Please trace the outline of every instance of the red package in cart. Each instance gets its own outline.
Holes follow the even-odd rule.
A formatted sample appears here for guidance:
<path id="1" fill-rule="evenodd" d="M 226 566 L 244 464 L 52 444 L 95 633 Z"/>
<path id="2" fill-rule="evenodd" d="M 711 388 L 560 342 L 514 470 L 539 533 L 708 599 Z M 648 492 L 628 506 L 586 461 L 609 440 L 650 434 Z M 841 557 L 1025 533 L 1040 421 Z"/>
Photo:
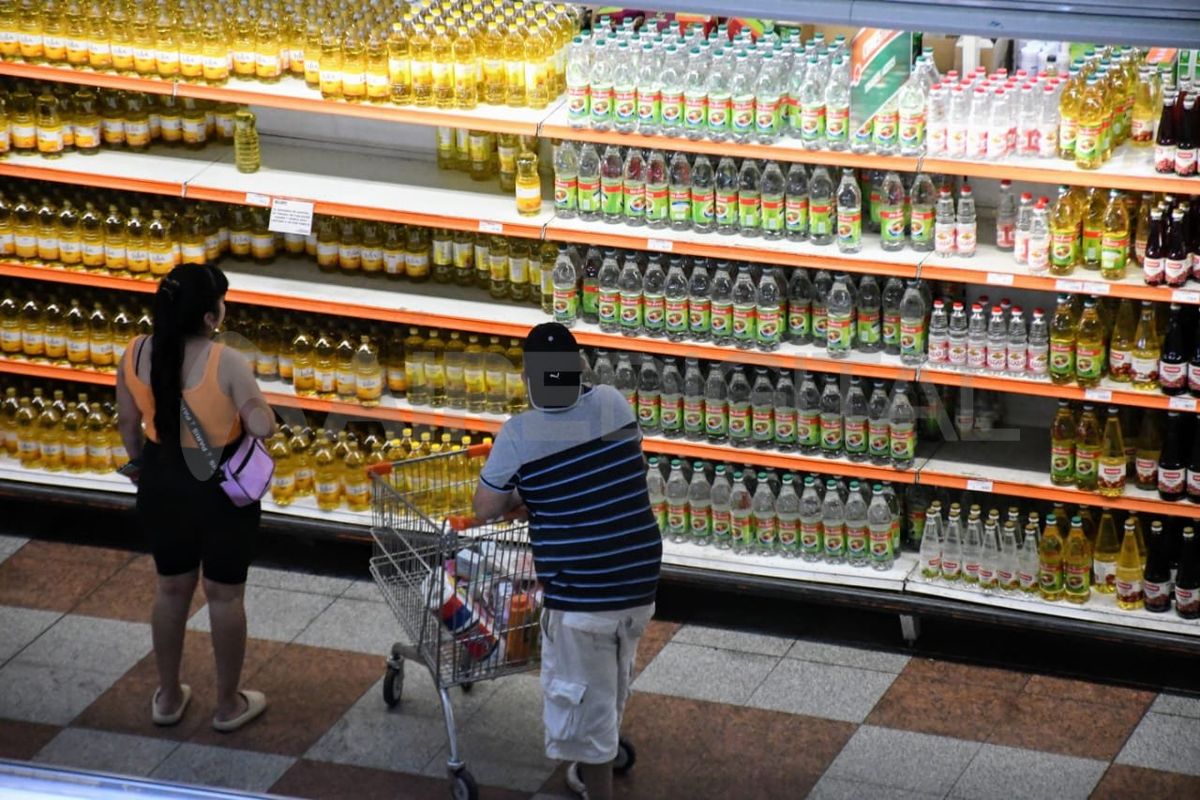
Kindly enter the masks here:
<path id="1" fill-rule="evenodd" d="M 457 586 L 453 578 L 442 571 L 438 576 L 432 576 L 426 580 L 441 580 L 441 592 L 427 584 L 424 588 L 430 608 L 463 647 L 474 661 L 482 661 L 491 656 L 499 642 L 489 615 L 471 602 L 466 592 Z"/>

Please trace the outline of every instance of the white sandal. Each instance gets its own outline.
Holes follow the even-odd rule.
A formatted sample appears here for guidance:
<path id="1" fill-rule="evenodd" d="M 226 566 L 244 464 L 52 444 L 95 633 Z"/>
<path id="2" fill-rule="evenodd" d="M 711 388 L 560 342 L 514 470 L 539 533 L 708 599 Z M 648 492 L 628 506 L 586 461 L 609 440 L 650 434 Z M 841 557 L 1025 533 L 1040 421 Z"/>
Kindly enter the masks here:
<path id="1" fill-rule="evenodd" d="M 267 707 L 267 701 L 265 696 L 262 692 L 251 690 L 240 690 L 239 694 L 247 701 L 247 710 L 233 719 L 221 721 L 214 717 L 212 723 L 213 728 L 218 731 L 226 733 L 236 731 L 263 713 Z"/>

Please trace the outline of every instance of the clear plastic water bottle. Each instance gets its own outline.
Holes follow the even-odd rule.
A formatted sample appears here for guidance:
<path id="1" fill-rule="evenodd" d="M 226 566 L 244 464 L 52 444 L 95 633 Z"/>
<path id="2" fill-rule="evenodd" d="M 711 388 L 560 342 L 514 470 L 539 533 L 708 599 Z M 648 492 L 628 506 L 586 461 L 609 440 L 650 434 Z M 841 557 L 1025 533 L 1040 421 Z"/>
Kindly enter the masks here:
<path id="1" fill-rule="evenodd" d="M 766 472 L 759 472 L 757 479 L 757 484 L 752 500 L 752 509 L 755 533 L 754 551 L 762 555 L 770 556 L 777 552 L 778 521 L 776 516 L 775 497 L 771 490 Z"/>
<path id="2" fill-rule="evenodd" d="M 1022 310 L 1019 306 L 1013 306 L 1008 326 L 1007 336 L 1006 369 L 1011 374 L 1020 376 L 1026 373 L 1028 365 L 1028 334 Z"/>
<path id="3" fill-rule="evenodd" d="M 906 196 L 904 187 L 898 174 L 890 169 L 884 176 L 880 193 L 881 205 L 880 212 L 881 246 L 884 251 L 894 252 L 904 249 L 906 242 L 906 227 L 905 212 Z"/>
<path id="4" fill-rule="evenodd" d="M 643 318 L 643 279 L 636 260 L 631 252 L 626 256 L 618 278 L 619 300 L 619 323 L 621 334 L 628 336 L 636 336 L 642 332 Z"/>
<path id="5" fill-rule="evenodd" d="M 804 166 L 799 163 L 794 163 L 789 166 L 785 181 L 784 225 L 786 238 L 792 241 L 802 241 L 808 238 L 809 224 L 809 195 L 808 176 Z"/>
<path id="6" fill-rule="evenodd" d="M 925 86 L 923 82 L 922 72 L 918 70 L 911 75 L 909 79 L 901 89 L 898 100 L 899 112 L 899 142 L 901 155 L 911 156 L 922 155 L 925 151 L 927 99 Z"/>
<path id="7" fill-rule="evenodd" d="M 826 145 L 826 108 L 825 104 L 826 86 L 821 74 L 818 57 L 814 54 L 808 57 L 805 73 L 805 81 L 799 92 L 800 120 L 799 136 L 805 149 L 815 150 Z"/>
<path id="8" fill-rule="evenodd" d="M 973 303 L 968 323 L 967 348 L 967 370 L 974 372 L 981 372 L 986 368 L 987 354 L 987 324 L 981 303 Z"/>
<path id="9" fill-rule="evenodd" d="M 615 333 L 621 330 L 620 315 L 620 293 L 619 280 L 621 272 L 616 259 L 615 252 L 610 252 L 605 254 L 597 275 L 597 311 L 598 323 L 601 331 L 607 333 Z"/>
<path id="10" fill-rule="evenodd" d="M 804 487 L 799 499 L 798 517 L 799 521 L 799 550 L 801 558 L 808 562 L 815 562 L 821 559 L 823 552 L 822 502 L 815 480 L 811 475 L 804 478 Z"/>
<path id="11" fill-rule="evenodd" d="M 986 367 L 988 372 L 997 375 L 1003 374 L 1007 371 L 1008 341 L 1008 331 L 1004 312 L 998 304 L 992 307 L 987 329 L 987 346 Z"/>
<path id="12" fill-rule="evenodd" d="M 956 301 L 953 304 L 949 322 L 949 333 L 948 362 L 949 366 L 959 369 L 965 369 L 967 365 L 969 323 L 962 302 Z"/>
<path id="13" fill-rule="evenodd" d="M 800 139 L 802 128 L 802 116 L 801 93 L 807 78 L 807 55 L 803 44 L 796 44 L 791 66 L 789 70 L 783 74 L 787 75 L 786 88 L 788 98 L 787 113 L 787 127 L 789 135 Z"/>
<path id="14" fill-rule="evenodd" d="M 935 83 L 928 93 L 926 109 L 926 133 L 925 154 L 932 157 L 944 157 L 947 153 L 949 125 L 949 96 L 945 87 L 940 83 Z"/>
<path id="15" fill-rule="evenodd" d="M 678 136 L 682 134 L 684 125 L 684 92 L 686 73 L 686 54 L 672 45 L 666 48 L 660 74 L 661 120 L 661 133 L 670 136 Z"/>
<path id="16" fill-rule="evenodd" d="M 784 91 L 782 77 L 779 71 L 779 65 L 775 60 L 773 54 L 768 52 L 763 58 L 762 65 L 753 87 L 755 98 L 754 140 L 761 144 L 771 144 L 779 139 L 781 132 L 782 106 Z"/>
<path id="17" fill-rule="evenodd" d="M 1027 260 L 1030 273 L 1034 275 L 1045 275 L 1049 272 L 1051 237 L 1047 202 L 1047 198 L 1043 197 L 1037 201 L 1032 210 Z"/>
<path id="18" fill-rule="evenodd" d="M 665 154 L 659 149 L 650 150 L 645 160 L 644 173 L 645 190 L 644 217 L 647 226 L 653 229 L 665 228 L 670 223 L 670 197 L 668 169 Z M 690 194 L 687 202 L 690 207 Z"/>
<path id="19" fill-rule="evenodd" d="M 945 309 L 944 301 L 937 299 L 933 303 L 929 326 L 929 338 L 928 359 L 931 365 L 938 367 L 948 366 L 950 341 L 949 326 L 949 317 Z"/>
<path id="20" fill-rule="evenodd" d="M 855 567 L 864 567 L 869 563 L 870 536 L 868 526 L 868 505 L 863 498 L 857 481 L 851 481 L 849 494 L 844 509 L 846 536 L 846 562 Z"/>
<path id="21" fill-rule="evenodd" d="M 823 548 L 823 559 L 829 563 L 843 563 L 846 558 L 846 529 L 845 508 L 837 489 L 836 481 L 828 479 L 821 509 Z"/>
<path id="22" fill-rule="evenodd" d="M 706 81 L 708 76 L 709 63 L 704 51 L 699 47 L 691 47 L 687 57 L 687 65 L 684 80 L 684 134 L 689 140 L 698 141 L 707 135 L 708 118 Z"/>
<path id="23" fill-rule="evenodd" d="M 860 280 L 856 300 L 857 319 L 856 330 L 856 347 L 863 352 L 870 353 L 883 351 L 882 292 L 874 275 L 864 275 Z"/>
<path id="24" fill-rule="evenodd" d="M 1013 245 L 1014 260 L 1019 264 L 1026 264 L 1028 260 L 1029 245 L 1032 229 L 1033 205 L 1033 196 L 1029 191 L 1021 194 L 1016 213 L 1016 218 L 1014 226 Z"/>
<path id="25" fill-rule="evenodd" d="M 820 407 L 821 394 L 815 383 L 811 373 L 804 372 L 797 395 L 797 445 L 802 454 L 808 456 L 814 455 L 820 451 L 819 429 Z"/>
<path id="26" fill-rule="evenodd" d="M 756 449 L 767 449 L 774 445 L 775 432 L 774 425 L 774 389 L 766 367 L 756 367 L 754 373 L 754 380 L 750 390 L 750 442 Z"/>
<path id="27" fill-rule="evenodd" d="M 707 547 L 712 537 L 712 486 L 706 478 L 703 461 L 696 461 L 693 465 L 691 477 L 688 488 L 689 540 L 694 544 Z"/>
<path id="28" fill-rule="evenodd" d="M 733 339 L 733 282 L 727 263 L 719 261 L 711 281 L 710 325 L 711 335 L 715 344 L 724 345 L 731 343 Z"/>
<path id="29" fill-rule="evenodd" d="M 719 364 L 713 364 L 709 368 L 704 387 L 704 435 L 707 440 L 714 443 L 724 443 L 728 437 L 729 389 Z"/>
<path id="30" fill-rule="evenodd" d="M 971 124 L 971 95 L 967 93 L 962 85 L 955 85 L 950 88 L 949 109 L 947 121 L 947 150 L 946 155 L 951 158 L 966 158 L 968 153 L 968 135 Z"/>
<path id="31" fill-rule="evenodd" d="M 711 162 L 705 154 L 697 155 L 691 167 L 691 188 L 690 192 L 691 208 L 690 227 L 699 232 L 707 232 L 713 230 L 716 224 L 715 209 L 715 176 Z"/>
<path id="32" fill-rule="evenodd" d="M 687 323 L 689 337 L 695 341 L 706 341 L 711 338 L 712 328 L 712 316 L 710 292 L 711 284 L 706 259 L 697 259 L 688 278 L 687 290 L 688 294 L 688 316 Z"/>
<path id="33" fill-rule="evenodd" d="M 1028 339 L 1028 347 L 1027 374 L 1038 379 L 1048 379 L 1049 326 L 1043 310 L 1035 307 L 1030 325 Z"/>
<path id="34" fill-rule="evenodd" d="M 587 128 L 589 124 L 590 108 L 591 51 L 580 36 L 575 36 L 568 50 L 565 76 L 568 98 L 568 125 L 575 129 Z"/>
<path id="35" fill-rule="evenodd" d="M 900 352 L 901 362 L 908 366 L 918 366 L 926 360 L 927 333 L 926 306 L 923 294 L 917 281 L 911 280 L 907 282 L 900 306 Z"/>
<path id="36" fill-rule="evenodd" d="M 825 107 L 825 145 L 828 150 L 841 151 L 848 149 L 850 138 L 850 91 L 847 74 L 842 68 L 842 64 L 840 60 L 834 63 L 824 95 Z"/>
<path id="37" fill-rule="evenodd" d="M 786 341 L 803 346 L 812 341 L 812 301 L 814 288 L 806 270 L 802 268 L 793 268 L 788 284 Z"/>
<path id="38" fill-rule="evenodd" d="M 782 342 L 785 322 L 783 315 L 783 292 L 775 270 L 764 266 L 756 291 L 756 319 L 755 344 L 759 350 L 770 352 L 777 350 Z"/>
<path id="39" fill-rule="evenodd" d="M 705 83 L 707 118 L 707 136 L 714 141 L 724 141 L 729 138 L 731 131 L 732 102 L 731 97 L 732 63 L 731 55 L 723 49 L 719 49 L 714 54 Z"/>
<path id="40" fill-rule="evenodd" d="M 683 422 L 684 436 L 690 440 L 699 440 L 705 438 L 705 395 L 706 383 L 697 359 L 689 358 L 685 360 L 683 382 L 683 393 L 684 415 Z"/>
<path id="41" fill-rule="evenodd" d="M 637 54 L 625 41 L 617 46 L 612 69 L 613 99 L 612 104 L 612 126 L 617 132 L 630 133 L 637 129 Z"/>
<path id="42" fill-rule="evenodd" d="M 829 358 L 840 359 L 848 357 L 850 352 L 854 319 L 853 298 L 849 289 L 847 276 L 843 273 L 838 273 L 829 291 L 826 303 L 826 348 Z"/>
<path id="43" fill-rule="evenodd" d="M 590 126 L 593 130 L 604 131 L 611 129 L 613 119 L 614 87 L 613 75 L 614 65 L 609 55 L 609 43 L 604 40 L 597 40 L 594 46 L 589 77 L 590 106 L 589 113 Z"/>
<path id="44" fill-rule="evenodd" d="M 624 220 L 623 162 L 619 149 L 613 145 L 607 145 L 599 161 L 600 193 L 601 212 L 606 223 L 618 223 Z"/>
<path id="45" fill-rule="evenodd" d="M 1057 157 L 1058 153 L 1059 129 L 1060 125 L 1059 96 L 1054 86 L 1049 83 L 1042 87 L 1038 127 L 1038 157 L 1043 159 Z"/>
<path id="46" fill-rule="evenodd" d="M 754 528 L 752 510 L 752 497 L 745 484 L 743 472 L 739 471 L 734 473 L 734 483 L 731 493 L 731 532 L 730 536 L 732 549 L 736 553 L 752 552 L 754 540 Z"/>
<path id="47" fill-rule="evenodd" d="M 762 234 L 761 194 L 762 172 L 756 159 L 745 159 L 738 174 L 738 195 L 737 210 L 739 234 L 744 237 L 756 237 Z"/>
<path id="48" fill-rule="evenodd" d="M 757 335 L 757 290 L 746 264 L 739 264 L 731 290 L 732 312 L 733 317 L 732 338 L 733 344 L 740 349 L 750 349 L 755 346 Z"/>
<path id="49" fill-rule="evenodd" d="M 690 228 L 692 220 L 692 172 L 686 154 L 676 151 L 671 157 L 668 169 L 667 183 L 668 193 L 667 203 L 668 207 L 668 217 L 667 221 L 672 229 L 683 230 Z"/>
<path id="50" fill-rule="evenodd" d="M 900 351 L 901 332 L 900 327 L 900 307 L 905 291 L 903 282 L 898 277 L 890 277 L 884 286 L 882 301 L 883 311 L 883 335 L 884 351 L 891 355 L 899 355 Z"/>
<path id="51" fill-rule="evenodd" d="M 1000 193 L 997 203 L 996 234 L 996 245 L 999 250 L 1013 251 L 1015 246 L 1018 210 L 1016 198 L 1012 191 L 1011 180 L 1002 180 L 1000 184 Z"/>
<path id="52" fill-rule="evenodd" d="M 853 170 L 844 167 L 841 180 L 837 190 L 837 246 L 841 253 L 855 253 L 860 251 L 862 246 L 862 194 Z"/>
<path id="53" fill-rule="evenodd" d="M 924 529 L 920 540 L 919 551 L 920 573 L 925 580 L 935 580 L 941 577 L 942 528 L 941 507 L 939 501 L 934 501 L 926 511 Z"/>
<path id="54" fill-rule="evenodd" d="M 801 500 L 795 489 L 794 476 L 790 473 L 785 473 L 782 479 L 782 484 L 775 502 L 775 512 L 777 523 L 777 538 L 780 554 L 786 558 L 794 558 L 800 554 Z"/>
<path id="55" fill-rule="evenodd" d="M 774 437 L 774 447 L 783 452 L 791 452 L 797 448 L 797 392 L 789 372 L 781 371 L 778 376 L 773 394 L 775 432 Z"/>
<path id="56" fill-rule="evenodd" d="M 862 388 L 861 378 L 854 376 L 850 380 L 850 384 L 844 402 L 844 448 L 846 456 L 852 461 L 865 462 L 869 457 L 868 422 L 869 417 L 868 400 Z"/>
<path id="57" fill-rule="evenodd" d="M 813 245 L 827 245 L 833 242 L 835 237 L 834 184 L 827 168 L 821 164 L 813 168 L 809 183 L 809 239 Z"/>
<path id="58" fill-rule="evenodd" d="M 725 465 L 717 465 L 710 491 L 711 540 L 717 549 L 726 550 L 730 548 L 732 483 L 730 483 Z"/>
<path id="59" fill-rule="evenodd" d="M 956 245 L 957 217 L 953 197 L 948 187 L 941 187 L 935 209 L 934 238 L 934 252 L 941 257 L 949 257 L 955 253 Z"/>
<path id="60" fill-rule="evenodd" d="M 1037 157 L 1039 152 L 1041 105 L 1041 94 L 1037 91 L 1033 83 L 1026 83 L 1021 86 L 1018 94 L 1016 114 L 1017 124 L 1016 154 L 1023 157 Z"/>
<path id="61" fill-rule="evenodd" d="M 622 180 L 624 192 L 623 201 L 624 224 L 639 226 L 645 224 L 646 198 L 645 190 L 646 182 L 646 157 L 640 148 L 628 148 L 622 167 Z"/>
<path id="62" fill-rule="evenodd" d="M 661 372 L 660 401 L 660 433 L 669 438 L 680 438 L 683 434 L 683 378 L 675 358 L 666 358 Z"/>
<path id="63" fill-rule="evenodd" d="M 867 510 L 867 522 L 869 530 L 869 562 L 873 569 L 884 571 L 891 569 L 894 561 L 894 554 L 892 537 L 893 521 L 893 513 L 884 494 L 884 488 L 877 484 L 873 488 L 872 497 Z"/>
<path id="64" fill-rule="evenodd" d="M 668 517 L 666 491 L 666 482 L 662 475 L 659 457 L 650 457 L 648 461 L 648 469 L 646 478 L 650 503 L 653 512 L 661 534 L 666 535 L 667 531 Z"/>
<path id="65" fill-rule="evenodd" d="M 867 423 L 868 455 L 871 463 L 880 466 L 890 464 L 890 432 L 888 415 L 890 408 L 890 402 L 883 381 L 875 381 L 872 392 L 867 402 Z"/>
<path id="66" fill-rule="evenodd" d="M 965 184 L 961 187 L 956 219 L 955 236 L 955 252 L 962 257 L 973 257 L 976 251 L 977 239 L 977 222 L 975 202 L 971 188 L 969 184 Z"/>
<path id="67" fill-rule="evenodd" d="M 762 171 L 760 185 L 760 211 L 762 235 L 768 239 L 783 239 L 785 232 L 785 200 L 786 180 L 778 162 L 768 161 Z"/>
<path id="68" fill-rule="evenodd" d="M 638 369 L 637 388 L 637 414 L 639 423 L 644 433 L 653 435 L 660 431 L 661 372 L 656 359 L 651 356 L 643 355 Z"/>
<path id="69" fill-rule="evenodd" d="M 579 149 L 576 186 L 576 205 L 580 219 L 591 221 L 599 220 L 601 214 L 601 193 L 600 158 L 595 146 L 590 143 L 584 143 Z"/>
<path id="70" fill-rule="evenodd" d="M 986 149 L 986 158 L 993 161 L 1005 159 L 1010 151 L 1010 139 L 1015 139 L 1016 110 L 1013 105 L 1009 93 L 1002 88 L 997 88 L 992 92 L 989 110 Z"/>
<path id="71" fill-rule="evenodd" d="M 666 536 L 671 542 L 682 543 L 688 540 L 690 533 L 689 511 L 688 502 L 689 483 L 683 474 L 682 462 L 678 459 L 672 459 L 670 473 L 666 482 L 667 520 Z"/>
<path id="72" fill-rule="evenodd" d="M 828 328 L 828 295 L 833 283 L 833 277 L 827 270 L 818 270 L 813 279 L 813 291 L 811 307 L 812 331 L 814 342 L 823 347 L 825 346 Z"/>
<path id="73" fill-rule="evenodd" d="M 819 419 L 820 435 L 820 454 L 827 458 L 840 458 L 844 451 L 844 407 L 836 376 L 826 375 L 820 397 L 820 415 Z"/>
<path id="74" fill-rule="evenodd" d="M 661 264 L 661 255 L 651 255 L 643 276 L 642 294 L 643 302 L 643 331 L 646 335 L 657 338 L 665 335 L 665 274 Z"/>
<path id="75" fill-rule="evenodd" d="M 614 373 L 614 387 L 621 392 L 628 403 L 632 412 L 637 416 L 637 404 L 638 376 L 629 354 L 623 353 L 618 355 Z"/>
<path id="76" fill-rule="evenodd" d="M 661 131 L 662 108 L 661 85 L 662 60 L 660 51 L 651 44 L 642 45 L 642 52 L 638 64 L 636 97 L 637 109 L 637 132 L 646 135 L 656 135 Z"/>
<path id="77" fill-rule="evenodd" d="M 732 158 L 722 157 L 718 163 L 715 175 L 715 216 L 717 233 L 731 235 L 738 231 L 739 210 L 738 206 L 739 194 L 739 171 Z"/>
<path id="78" fill-rule="evenodd" d="M 896 469 L 907 469 L 911 467 L 915 459 L 917 436 L 915 424 L 915 412 L 907 394 L 907 382 L 896 382 L 889 412 L 889 429 L 892 464 Z"/>
<path id="79" fill-rule="evenodd" d="M 753 138 L 755 121 L 755 101 L 754 90 L 758 75 L 755 64 L 746 50 L 737 53 L 730 83 L 731 109 L 730 138 L 739 143 L 747 143 Z"/>

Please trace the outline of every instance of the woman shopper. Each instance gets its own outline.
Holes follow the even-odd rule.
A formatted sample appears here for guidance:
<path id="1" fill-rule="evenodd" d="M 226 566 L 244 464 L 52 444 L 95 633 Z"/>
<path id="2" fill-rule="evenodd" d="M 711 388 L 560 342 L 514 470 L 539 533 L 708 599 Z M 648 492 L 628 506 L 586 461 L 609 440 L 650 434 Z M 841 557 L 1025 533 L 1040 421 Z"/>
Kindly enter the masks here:
<path id="1" fill-rule="evenodd" d="M 260 520 L 259 502 L 239 507 L 224 492 L 182 414 L 189 408 L 211 450 L 231 454 L 242 436 L 265 438 L 275 433 L 274 416 L 242 354 L 211 339 L 225 316 L 224 296 L 229 284 L 224 274 L 214 266 L 181 265 L 162 280 L 155 295 L 153 334 L 136 338 L 126 347 L 116 376 L 120 432 L 131 461 L 126 473 L 137 485 L 137 510 L 155 560 L 158 575 L 151 630 L 160 684 L 152 699 L 152 718 L 157 725 L 173 725 L 181 719 L 191 699 L 191 688 L 179 680 L 187 616 L 202 566 L 216 667 L 217 703 L 212 725 L 217 731 L 234 731 L 264 712 L 267 698 L 260 692 L 238 689 L 246 645 L 244 586 Z"/>

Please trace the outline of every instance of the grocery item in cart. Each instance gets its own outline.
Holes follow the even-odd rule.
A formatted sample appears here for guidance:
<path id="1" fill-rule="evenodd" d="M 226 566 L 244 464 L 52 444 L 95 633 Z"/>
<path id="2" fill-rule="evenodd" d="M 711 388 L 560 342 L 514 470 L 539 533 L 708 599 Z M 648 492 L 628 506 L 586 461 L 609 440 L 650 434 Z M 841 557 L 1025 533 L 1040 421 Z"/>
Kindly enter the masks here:
<path id="1" fill-rule="evenodd" d="M 441 622 L 454 636 L 456 641 L 462 644 L 470 658 L 476 661 L 484 661 L 494 654 L 500 641 L 494 632 L 493 619 L 482 608 L 471 601 L 467 589 L 442 569 L 427 577 L 423 583 L 422 592 L 427 599 L 428 605 Z"/>

